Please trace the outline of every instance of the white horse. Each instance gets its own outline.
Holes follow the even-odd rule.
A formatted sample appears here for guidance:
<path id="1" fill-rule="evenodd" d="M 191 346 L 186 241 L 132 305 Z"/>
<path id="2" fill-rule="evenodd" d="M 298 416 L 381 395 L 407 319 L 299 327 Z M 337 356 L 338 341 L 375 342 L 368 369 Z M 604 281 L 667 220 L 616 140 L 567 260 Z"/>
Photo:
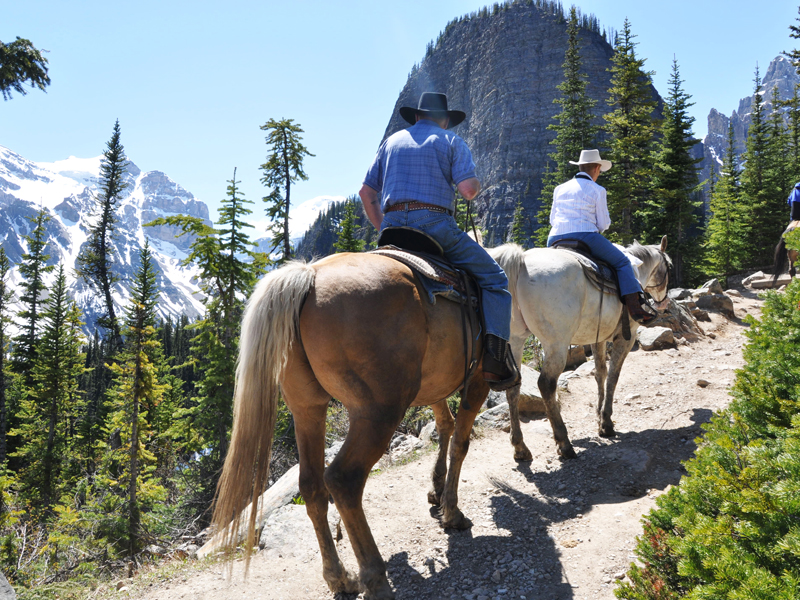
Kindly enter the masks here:
<path id="1" fill-rule="evenodd" d="M 526 252 L 518 245 L 506 244 L 488 251 L 508 275 L 513 301 L 511 328 L 511 347 L 519 366 L 525 341 L 533 333 L 542 345 L 544 357 L 538 382 L 559 454 L 566 459 L 576 457 L 561 416 L 556 393 L 558 379 L 565 367 L 570 344 L 592 345 L 599 398 L 597 408 L 600 436 L 609 437 L 615 434 L 611 418 L 613 397 L 622 365 L 635 342 L 638 323 L 630 318 L 617 297 L 607 294 L 601 299 L 602 294 L 585 276 L 581 264 L 572 252 L 553 249 L 533 249 Z M 672 262 L 665 253 L 667 242 L 666 235 L 659 245 L 642 246 L 636 242 L 625 250 L 643 261 L 638 270 L 638 280 L 656 302 L 656 308 L 663 310 L 667 303 L 668 270 Z M 515 449 L 515 460 L 528 461 L 533 457 L 524 442 L 519 423 L 518 398 L 520 389 L 518 385 L 507 392 L 511 421 L 511 442 Z M 631 336 L 627 341 L 623 336 L 623 317 L 629 320 Z M 612 342 L 610 370 L 606 363 L 608 341 Z"/>

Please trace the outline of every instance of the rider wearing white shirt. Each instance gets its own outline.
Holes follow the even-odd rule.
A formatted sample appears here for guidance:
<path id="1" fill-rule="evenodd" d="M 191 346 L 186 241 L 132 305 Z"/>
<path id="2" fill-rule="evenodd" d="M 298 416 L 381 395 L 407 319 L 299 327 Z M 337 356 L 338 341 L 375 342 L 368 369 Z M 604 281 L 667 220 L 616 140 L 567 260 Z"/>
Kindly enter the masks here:
<path id="1" fill-rule="evenodd" d="M 596 183 L 600 173 L 609 170 L 612 165 L 610 161 L 602 160 L 598 150 L 583 150 L 578 162 L 568 161 L 581 169 L 573 179 L 558 186 L 554 192 L 550 218 L 551 228 L 547 243 L 548 247 L 562 239 L 576 239 L 585 243 L 591 250 L 594 256 L 608 263 L 617 271 L 620 291 L 632 318 L 641 323 L 646 323 L 651 321 L 657 316 L 643 308 L 644 299 L 641 286 L 635 275 L 629 258 L 601 234 L 610 226 L 605 189 Z"/>

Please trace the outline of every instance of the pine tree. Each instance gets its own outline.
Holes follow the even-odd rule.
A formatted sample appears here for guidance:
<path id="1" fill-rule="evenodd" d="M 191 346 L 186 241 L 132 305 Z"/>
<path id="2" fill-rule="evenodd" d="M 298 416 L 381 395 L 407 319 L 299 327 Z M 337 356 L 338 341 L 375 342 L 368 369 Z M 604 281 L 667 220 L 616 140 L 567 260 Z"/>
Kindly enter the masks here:
<path id="1" fill-rule="evenodd" d="M 745 267 L 771 264 L 773 249 L 786 224 L 786 185 L 781 180 L 780 170 L 776 171 L 772 162 L 776 153 L 775 144 L 781 144 L 773 137 L 769 122 L 765 116 L 765 111 L 760 74 L 757 67 L 754 82 L 754 97 L 745 151 L 742 158 L 745 165 L 741 180 L 741 200 L 749 226 L 749 234 L 747 240 Z"/>
<path id="2" fill-rule="evenodd" d="M 8 448 L 7 443 L 7 437 L 9 429 L 9 415 L 6 391 L 9 386 L 11 376 L 8 359 L 9 345 L 8 327 L 12 322 L 10 314 L 10 306 L 14 301 L 14 292 L 10 285 L 9 278 L 11 264 L 4 249 L 0 246 L 0 470 L 6 466 Z"/>
<path id="3" fill-rule="evenodd" d="M 790 59 L 798 74 L 800 74 L 800 49 L 794 49 L 788 52 L 784 52 L 782 53 Z M 789 25 L 790 33 L 790 37 L 794 39 L 800 39 L 800 16 L 796 20 L 798 21 L 798 25 Z M 798 8 L 798 13 L 800 13 L 800 8 Z"/>
<path id="4" fill-rule="evenodd" d="M 76 273 L 100 296 L 105 312 L 97 323 L 106 330 L 111 338 L 113 351 L 119 349 L 122 343 L 121 333 L 112 295 L 113 286 L 119 279 L 114 273 L 114 250 L 112 242 L 117 220 L 116 211 L 124 190 L 129 186 L 125 181 L 128 164 L 124 149 L 120 141 L 120 127 L 117 119 L 101 163 L 100 190 L 95 199 L 95 207 L 94 211 L 95 223 L 89 227 L 88 240 L 81 249 L 76 262 Z"/>
<path id="5" fill-rule="evenodd" d="M 245 300 L 268 263 L 267 257 L 254 251 L 244 229 L 250 226 L 241 219 L 252 212 L 245 206 L 253 202 L 244 200 L 237 186 L 235 177 L 229 181 L 227 197 L 223 200 L 217 229 L 207 226 L 201 218 L 182 215 L 158 219 L 145 226 L 171 225 L 180 227 L 183 233 L 194 237 L 189 254 L 182 264 L 196 266 L 200 269 L 201 289 L 205 295 L 206 314 L 191 326 L 196 335 L 192 340 L 191 353 L 195 357 L 195 367 L 199 372 L 196 401 L 180 413 L 180 422 L 174 427 L 183 431 L 195 446 L 187 446 L 187 450 L 194 452 L 204 450 L 208 451 L 197 466 L 200 471 L 202 503 L 209 501 L 228 448 L 228 437 L 232 423 L 232 406 L 236 357 L 238 353 L 239 328 Z"/>
<path id="6" fill-rule="evenodd" d="M 685 283 L 687 271 L 686 258 L 697 255 L 698 245 L 693 230 L 699 221 L 699 214 L 702 201 L 699 195 L 701 186 L 697 174 L 697 166 L 703 158 L 693 158 L 691 150 L 700 141 L 693 137 L 692 126 L 695 119 L 687 111 L 694 103 L 689 102 L 691 97 L 684 92 L 677 62 L 674 58 L 672 73 L 669 82 L 669 93 L 664 106 L 664 116 L 661 128 L 661 134 L 653 154 L 653 196 L 646 200 L 642 210 L 645 232 L 645 243 L 656 243 L 663 235 L 667 235 L 674 268 L 674 283 L 680 287 Z"/>
<path id="7" fill-rule="evenodd" d="M 31 234 L 25 236 L 28 251 L 22 255 L 22 261 L 18 268 L 23 281 L 19 284 L 23 291 L 20 302 L 24 308 L 16 314 L 21 321 L 21 334 L 14 339 L 15 346 L 12 358 L 16 372 L 22 374 L 26 385 L 30 387 L 32 383 L 32 370 L 35 362 L 40 329 L 41 306 L 46 289 L 44 276 L 54 270 L 54 265 L 46 265 L 51 255 L 44 253 L 47 246 L 45 227 L 50 218 L 42 207 L 31 221 L 33 228 Z"/>
<path id="8" fill-rule="evenodd" d="M 126 345 L 119 355 L 119 360 L 111 365 L 114 383 L 108 394 L 112 409 L 107 428 L 111 438 L 118 438 L 119 444 L 109 444 L 105 458 L 103 477 L 98 483 L 114 492 L 119 499 L 115 530 L 124 534 L 124 542 L 118 542 L 130 556 L 135 556 L 140 546 L 143 509 L 149 509 L 166 498 L 166 492 L 152 476 L 155 457 L 148 446 L 151 432 L 147 409 L 159 404 L 166 387 L 158 379 L 157 358 L 160 345 L 155 326 L 158 290 L 148 242 L 140 252 L 140 261 L 131 290 L 131 300 L 126 312 L 125 333 Z"/>
<path id="9" fill-rule="evenodd" d="M 303 130 L 290 119 L 275 120 L 271 119 L 259 128 L 268 132 L 266 139 L 269 149 L 267 160 L 261 167 L 263 174 L 261 182 L 270 189 L 270 193 L 262 200 L 268 204 L 267 214 L 273 223 L 271 230 L 273 234 L 273 250 L 282 246 L 282 262 L 289 260 L 292 255 L 292 251 L 289 227 L 289 221 L 291 185 L 298 180 L 306 181 L 308 177 L 303 169 L 304 156 L 313 156 L 301 142 Z"/>
<path id="10" fill-rule="evenodd" d="M 15 91 L 23 96 L 27 94 L 24 86 L 27 82 L 32 88 L 37 88 L 43 91 L 50 83 L 50 78 L 48 74 L 48 61 L 42 54 L 40 50 L 36 49 L 29 40 L 17 37 L 15 41 L 8 44 L 0 43 L 0 91 L 5 101 L 12 97 L 11 90 Z"/>
<path id="11" fill-rule="evenodd" d="M 79 409 L 78 379 L 83 369 L 84 357 L 81 351 L 82 337 L 79 318 L 75 327 L 76 304 L 68 297 L 66 277 L 61 264 L 42 316 L 44 324 L 40 344 L 33 371 L 34 386 L 22 404 L 22 425 L 14 432 L 24 443 L 16 454 L 24 460 L 25 466 L 20 476 L 24 486 L 23 493 L 36 505 L 49 509 L 58 501 L 64 482 L 61 477 L 76 431 L 68 425 Z"/>
<path id="12" fill-rule="evenodd" d="M 656 127 L 652 114 L 657 104 L 651 93 L 651 71 L 643 71 L 645 60 L 637 57 L 635 52 L 636 44 L 627 17 L 622 30 L 617 36 L 612 60 L 610 96 L 607 101 L 612 110 L 603 116 L 606 121 L 605 129 L 611 150 L 607 157 L 614 165 L 605 177 L 611 223 L 608 233 L 611 240 L 629 245 L 641 232 L 642 225 L 639 212 L 651 194 L 650 181 L 651 153 Z"/>
<path id="13" fill-rule="evenodd" d="M 738 270 L 744 262 L 748 231 L 746 216 L 740 201 L 740 183 L 741 171 L 735 151 L 735 142 L 733 124 L 729 123 L 728 143 L 719 180 L 715 183 L 710 202 L 711 215 L 706 228 L 704 245 L 705 273 L 710 276 L 719 277 L 727 281 L 727 277 Z"/>
<path id="14" fill-rule="evenodd" d="M 356 226 L 355 201 L 349 200 L 344 203 L 344 214 L 339 223 L 339 230 L 337 240 L 333 245 L 337 252 L 362 252 L 364 249 L 365 241 L 355 238 Z"/>
<path id="15" fill-rule="evenodd" d="M 586 94 L 587 77 L 582 71 L 582 64 L 580 54 L 579 25 L 576 7 L 572 6 L 567 24 L 568 44 L 563 65 L 564 79 L 557 87 L 561 95 L 553 101 L 560 106 L 560 112 L 554 117 L 558 123 L 548 125 L 548 129 L 556 131 L 556 137 L 550 142 L 555 148 L 549 156 L 555 165 L 553 169 L 548 166 L 543 176 L 543 186 L 540 198 L 540 209 L 536 216 L 538 223 L 536 235 L 536 244 L 542 247 L 546 246 L 549 229 L 549 219 L 555 187 L 573 176 L 576 171 L 575 167 L 569 164 L 569 160 L 576 160 L 582 150 L 594 147 L 598 129 L 592 122 L 592 110 L 597 103 Z"/>
<path id="16" fill-rule="evenodd" d="M 510 232 L 510 237 L 509 241 L 519 245 L 526 249 L 530 247 L 532 237 L 526 233 L 527 229 L 525 226 L 524 219 L 525 219 L 523 206 L 519 199 L 516 204 Z"/>
<path id="17" fill-rule="evenodd" d="M 784 101 L 780 101 L 776 99 L 776 106 L 785 108 L 787 121 L 786 141 L 787 147 L 786 152 L 789 171 L 788 175 L 792 184 L 797 183 L 800 179 L 800 83 L 794 86 L 792 97 Z"/>

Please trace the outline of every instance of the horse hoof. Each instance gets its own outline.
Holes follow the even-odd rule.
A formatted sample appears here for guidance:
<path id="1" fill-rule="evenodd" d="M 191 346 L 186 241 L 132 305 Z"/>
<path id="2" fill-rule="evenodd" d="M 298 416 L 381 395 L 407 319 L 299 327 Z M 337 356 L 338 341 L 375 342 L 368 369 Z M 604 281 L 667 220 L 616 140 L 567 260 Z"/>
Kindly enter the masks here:
<path id="1" fill-rule="evenodd" d="M 569 444 L 558 448 L 558 453 L 562 458 L 567 459 L 576 459 L 577 455 L 572 446 Z"/>
<path id="2" fill-rule="evenodd" d="M 395 600 L 395 595 L 388 583 L 389 582 L 384 582 L 378 586 L 377 589 L 365 591 L 363 598 L 366 600 Z"/>
<path id="3" fill-rule="evenodd" d="M 447 521 L 443 521 L 442 524 L 443 528 L 448 529 L 465 530 L 471 528 L 473 524 L 471 520 L 463 515 L 459 510 L 454 517 Z"/>
<path id="4" fill-rule="evenodd" d="M 611 427 L 601 427 L 599 430 L 599 436 L 601 437 L 608 438 L 613 437 L 617 434 L 616 433 L 612 425 Z"/>
<path id="5" fill-rule="evenodd" d="M 439 506 L 440 502 L 440 494 L 439 494 L 433 490 L 431 490 L 430 492 L 429 490 L 427 497 L 428 501 L 431 505 L 438 506 Z"/>
<path id="6" fill-rule="evenodd" d="M 329 579 L 325 578 L 331 592 L 335 595 L 340 593 L 349 594 L 357 593 L 361 591 L 361 586 L 359 582 L 358 577 L 348 570 L 344 570 L 344 572 L 336 577 L 332 577 Z"/>
<path id="7" fill-rule="evenodd" d="M 528 448 L 523 446 L 522 448 L 515 450 L 514 460 L 518 462 L 532 462 L 532 454 Z"/>

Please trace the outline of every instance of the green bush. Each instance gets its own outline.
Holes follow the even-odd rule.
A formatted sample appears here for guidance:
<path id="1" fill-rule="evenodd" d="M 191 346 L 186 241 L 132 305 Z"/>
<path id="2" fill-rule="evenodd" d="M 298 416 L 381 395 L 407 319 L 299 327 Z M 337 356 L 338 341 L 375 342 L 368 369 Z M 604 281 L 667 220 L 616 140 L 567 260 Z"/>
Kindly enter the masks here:
<path id="1" fill-rule="evenodd" d="M 658 507 L 645 518 L 644 535 L 639 538 L 636 553 L 643 565 L 632 565 L 629 574 L 630 582 L 622 582 L 615 592 L 617 597 L 633 600 L 665 600 L 673 598 L 751 600 L 800 599 L 800 395 L 800 283 L 792 282 L 784 294 L 768 293 L 760 322 L 751 318 L 744 355 L 746 366 L 737 372 L 731 405 L 704 427 L 706 433 L 694 458 L 686 463 L 687 474 L 678 485 L 658 499 Z"/>

